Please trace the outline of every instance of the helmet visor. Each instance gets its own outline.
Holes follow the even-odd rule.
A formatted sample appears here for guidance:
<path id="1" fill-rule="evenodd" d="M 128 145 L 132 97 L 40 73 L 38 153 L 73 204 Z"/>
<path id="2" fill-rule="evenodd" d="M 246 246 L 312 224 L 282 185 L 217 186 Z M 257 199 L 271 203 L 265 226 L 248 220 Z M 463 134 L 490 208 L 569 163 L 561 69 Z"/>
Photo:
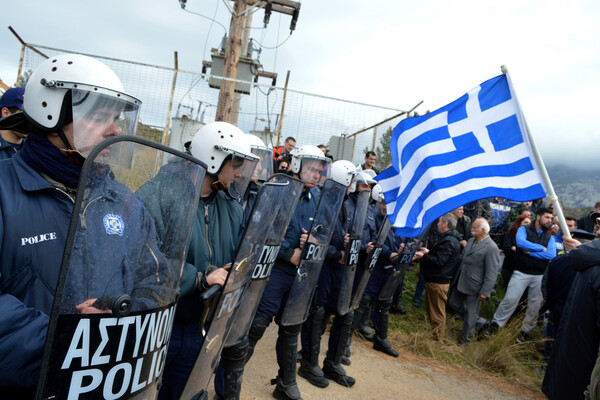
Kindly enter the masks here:
<path id="1" fill-rule="evenodd" d="M 80 88 L 84 85 L 78 85 L 79 89 L 72 89 L 73 141 L 74 147 L 83 157 L 87 157 L 93 148 L 107 138 L 123 134 L 134 135 L 137 128 L 138 114 L 141 103 L 136 99 L 125 94 L 99 88 Z"/>
<path id="2" fill-rule="evenodd" d="M 273 163 L 272 150 L 265 148 L 257 147 L 253 147 L 251 151 L 255 155 L 260 159 L 257 164 L 251 179 L 253 181 L 267 181 L 273 174 Z"/>
<path id="3" fill-rule="evenodd" d="M 316 186 L 324 183 L 327 178 L 328 170 L 331 161 L 330 159 L 316 158 L 309 157 L 303 156 L 301 163 L 301 168 L 299 176 L 305 183 L 309 185 Z"/>
<path id="4" fill-rule="evenodd" d="M 218 175 L 218 179 L 226 187 L 229 194 L 233 199 L 241 200 L 247 188 L 259 158 L 250 158 L 237 155 L 234 154 L 225 161 Z"/>

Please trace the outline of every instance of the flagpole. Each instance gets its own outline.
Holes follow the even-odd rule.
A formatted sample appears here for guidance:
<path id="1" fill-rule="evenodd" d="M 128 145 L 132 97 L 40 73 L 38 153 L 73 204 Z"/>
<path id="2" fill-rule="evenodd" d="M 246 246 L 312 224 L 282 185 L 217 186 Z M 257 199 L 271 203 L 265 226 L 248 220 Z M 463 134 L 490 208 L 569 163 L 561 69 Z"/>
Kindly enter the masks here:
<path id="1" fill-rule="evenodd" d="M 501 68 L 501 72 L 507 76 L 507 78 L 511 92 L 517 103 L 524 123 L 525 132 L 527 136 L 535 159 L 540 169 L 546 188 L 548 192 L 548 196 L 555 208 L 559 224 L 561 228 L 563 237 L 571 238 L 561 206 L 550 179 L 536 144 L 531 134 L 523 112 L 512 86 L 512 82 L 506 66 L 502 64 Z"/>

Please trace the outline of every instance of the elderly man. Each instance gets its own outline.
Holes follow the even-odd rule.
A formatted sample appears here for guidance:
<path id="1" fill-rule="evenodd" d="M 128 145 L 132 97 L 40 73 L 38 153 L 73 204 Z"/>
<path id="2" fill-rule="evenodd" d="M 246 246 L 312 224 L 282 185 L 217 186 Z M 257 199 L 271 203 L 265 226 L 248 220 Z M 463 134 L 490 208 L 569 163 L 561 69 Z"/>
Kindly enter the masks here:
<path id="1" fill-rule="evenodd" d="M 480 304 L 489 297 L 494 286 L 499 268 L 499 249 L 489 235 L 490 227 L 488 221 L 482 218 L 478 218 L 473 223 L 471 229 L 472 237 L 468 241 L 463 254 L 457 288 L 452 293 L 449 301 L 450 305 L 464 322 L 459 341 L 459 345 L 468 345 L 472 339 L 474 330 L 479 314 Z"/>
<path id="2" fill-rule="evenodd" d="M 437 225 L 439 235 L 438 239 L 430 250 L 424 247 L 415 253 L 414 260 L 420 259 L 424 277 L 426 290 L 425 294 L 426 308 L 429 319 L 432 326 L 434 339 L 441 341 L 445 336 L 447 292 L 460 262 L 460 247 L 458 234 L 455 230 L 457 223 L 456 217 L 452 213 L 448 213 L 439 218 Z"/>

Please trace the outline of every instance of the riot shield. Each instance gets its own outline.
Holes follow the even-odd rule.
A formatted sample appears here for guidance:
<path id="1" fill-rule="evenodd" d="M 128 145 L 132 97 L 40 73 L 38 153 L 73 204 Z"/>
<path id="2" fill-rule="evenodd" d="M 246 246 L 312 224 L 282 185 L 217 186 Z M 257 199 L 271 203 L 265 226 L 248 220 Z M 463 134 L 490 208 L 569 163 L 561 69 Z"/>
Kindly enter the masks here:
<path id="1" fill-rule="evenodd" d="M 353 309 L 357 309 L 366 288 L 371 275 L 380 255 L 383 245 L 392 226 L 392 225 L 388 218 L 386 217 L 380 227 L 378 233 L 376 241 L 373 249 L 364 262 L 364 271 L 362 276 L 353 295 L 351 305 Z"/>
<path id="2" fill-rule="evenodd" d="M 191 156 L 137 137 L 119 136 L 104 141 L 90 152 L 82 168 L 49 324 L 36 399 L 59 399 L 156 398 L 165 360 L 187 247 L 206 167 Z"/>
<path id="3" fill-rule="evenodd" d="M 356 271 L 358 263 L 363 231 L 370 199 L 370 190 L 364 190 L 358 193 L 355 211 L 352 220 L 352 224 L 349 230 L 350 239 L 345 248 L 344 257 L 344 270 L 338 298 L 337 309 L 339 315 L 344 315 L 350 310 L 350 304 Z"/>
<path id="4" fill-rule="evenodd" d="M 411 261 L 416 251 L 418 250 L 420 241 L 417 239 L 409 239 L 400 253 L 396 262 L 390 266 L 391 272 L 379 293 L 378 298 L 381 301 L 388 300 L 392 298 L 396 290 L 400 284 L 404 275 L 406 268 Z"/>
<path id="5" fill-rule="evenodd" d="M 308 238 L 302 249 L 301 260 L 296 272 L 296 276 L 289 293 L 281 319 L 281 324 L 285 326 L 295 325 L 303 323 L 306 319 L 322 266 L 333 231 L 334 221 L 338 218 L 340 210 L 344 200 L 345 186 L 327 178 L 322 188 L 318 205 L 309 232 Z"/>
<path id="6" fill-rule="evenodd" d="M 290 180 L 280 180 L 264 183 L 259 191 L 234 260 L 223 288 L 219 288 L 219 292 L 213 299 L 206 321 L 201 329 L 206 334 L 197 359 L 180 398 L 185 399 L 197 398 L 204 394 L 212 375 L 218 364 L 222 348 L 242 300 L 245 296 L 244 292 L 257 267 L 270 231 L 281 205 L 287 203 L 281 199 L 290 193 L 290 187 L 294 188 Z"/>
<path id="7" fill-rule="evenodd" d="M 275 220 L 267 234 L 267 240 L 259 255 L 257 262 L 244 293 L 244 297 L 234 318 L 225 342 L 224 347 L 229 347 L 238 344 L 248 332 L 276 259 L 286 231 L 295 208 L 303 189 L 303 182 L 284 174 L 277 174 L 270 179 L 271 182 L 286 183 L 287 186 L 283 189 L 279 199 L 279 207 L 276 213 Z"/>

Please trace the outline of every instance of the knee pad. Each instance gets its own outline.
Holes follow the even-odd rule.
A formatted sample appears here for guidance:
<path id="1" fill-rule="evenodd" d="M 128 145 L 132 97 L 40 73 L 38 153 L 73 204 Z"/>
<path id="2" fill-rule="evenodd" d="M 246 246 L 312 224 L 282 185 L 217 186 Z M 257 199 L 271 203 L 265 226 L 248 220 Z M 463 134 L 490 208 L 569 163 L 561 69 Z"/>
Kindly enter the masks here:
<path id="1" fill-rule="evenodd" d="M 302 324 L 296 324 L 298 325 L 294 325 L 286 326 L 280 325 L 279 330 L 279 335 L 282 337 L 293 337 L 299 335 L 299 334 L 301 330 Z"/>
<path id="2" fill-rule="evenodd" d="M 249 343 L 248 336 L 245 336 L 240 342 L 230 347 L 224 347 L 222 351 L 222 356 L 221 354 L 222 361 L 228 361 L 245 360 L 248 353 Z"/>
<path id="3" fill-rule="evenodd" d="M 371 304 L 372 300 L 371 296 L 367 294 L 364 294 L 361 299 L 360 302 L 359 306 L 365 307 L 365 308 L 369 306 Z"/>
<path id="4" fill-rule="evenodd" d="M 261 339 L 266 329 L 270 323 L 270 321 L 265 319 L 255 319 L 252 323 L 248 333 L 248 337 L 250 341 L 256 342 Z"/>

